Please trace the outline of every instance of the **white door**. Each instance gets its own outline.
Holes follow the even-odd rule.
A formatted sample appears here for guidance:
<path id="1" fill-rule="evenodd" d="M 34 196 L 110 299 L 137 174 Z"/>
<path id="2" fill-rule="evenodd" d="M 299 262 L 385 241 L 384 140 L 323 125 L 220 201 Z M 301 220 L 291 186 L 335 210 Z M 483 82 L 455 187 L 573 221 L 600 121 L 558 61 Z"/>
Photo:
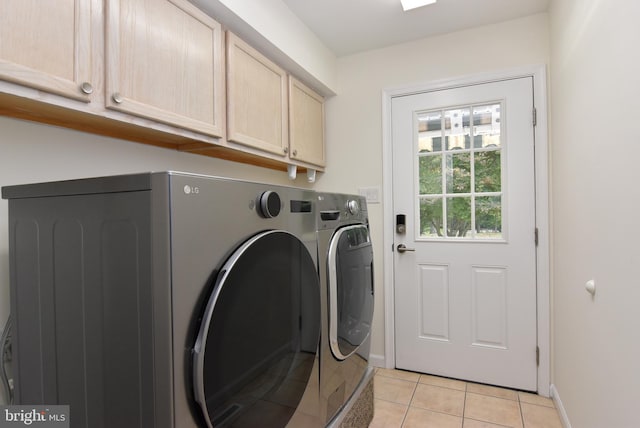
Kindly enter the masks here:
<path id="1" fill-rule="evenodd" d="M 533 78 L 514 79 L 395 97 L 392 101 L 393 201 L 397 223 L 405 223 L 405 228 L 396 226 L 394 253 L 396 367 L 403 369 L 528 390 L 537 390 L 535 199 L 533 107 Z"/>

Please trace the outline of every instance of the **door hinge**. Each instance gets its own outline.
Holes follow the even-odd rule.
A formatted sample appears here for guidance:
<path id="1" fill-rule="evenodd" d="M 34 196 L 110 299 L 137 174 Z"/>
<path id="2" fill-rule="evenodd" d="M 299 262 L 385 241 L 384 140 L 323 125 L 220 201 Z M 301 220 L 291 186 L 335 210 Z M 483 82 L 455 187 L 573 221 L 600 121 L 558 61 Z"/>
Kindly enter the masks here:
<path id="1" fill-rule="evenodd" d="M 534 127 L 537 126 L 537 110 L 534 106 L 532 114 L 532 122 Z"/>
<path id="2" fill-rule="evenodd" d="M 538 346 L 536 346 L 536 365 L 539 366 L 540 362 L 540 351 Z"/>
<path id="3" fill-rule="evenodd" d="M 537 227 L 536 226 L 534 233 L 534 240 L 535 246 L 538 246 L 539 240 L 539 231 Z"/>

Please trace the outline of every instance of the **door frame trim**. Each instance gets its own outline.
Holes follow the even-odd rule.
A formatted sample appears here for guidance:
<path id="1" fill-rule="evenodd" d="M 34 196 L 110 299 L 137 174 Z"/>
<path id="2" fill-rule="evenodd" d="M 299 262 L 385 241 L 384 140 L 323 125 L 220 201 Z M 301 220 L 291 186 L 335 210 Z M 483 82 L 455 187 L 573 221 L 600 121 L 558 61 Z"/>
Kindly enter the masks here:
<path id="1" fill-rule="evenodd" d="M 539 349 L 539 364 L 537 370 L 537 393 L 548 398 L 550 391 L 550 361 L 551 341 L 550 318 L 550 228 L 549 199 L 550 195 L 549 184 L 547 88 L 547 70 L 544 64 L 523 67 L 440 80 L 399 87 L 387 88 L 382 90 L 383 162 L 383 217 L 384 231 L 383 238 L 384 248 L 383 255 L 384 277 L 385 356 L 382 361 L 386 368 L 395 368 L 395 321 L 393 246 L 394 242 L 394 211 L 392 193 L 393 176 L 392 159 L 392 132 L 391 101 L 396 97 L 517 78 L 529 77 L 533 79 L 534 106 L 537 112 L 537 122 L 534 128 L 535 155 L 535 180 L 536 226 L 538 230 L 538 245 L 536 249 L 537 299 L 537 341 Z"/>

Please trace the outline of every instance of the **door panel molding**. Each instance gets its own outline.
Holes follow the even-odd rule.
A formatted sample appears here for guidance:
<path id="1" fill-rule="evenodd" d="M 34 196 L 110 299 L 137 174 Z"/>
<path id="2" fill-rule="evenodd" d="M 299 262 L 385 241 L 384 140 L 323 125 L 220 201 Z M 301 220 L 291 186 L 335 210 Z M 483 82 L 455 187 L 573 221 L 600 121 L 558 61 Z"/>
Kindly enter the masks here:
<path id="1" fill-rule="evenodd" d="M 421 310 L 420 337 L 427 339 L 443 341 L 449 341 L 449 266 L 441 264 L 419 264 L 420 297 L 419 302 L 422 307 L 431 309 L 431 311 Z M 424 314 L 428 314 L 425 318 Z"/>
<path id="2" fill-rule="evenodd" d="M 537 377 L 537 390 L 540 395 L 549 396 L 550 391 L 550 253 L 548 151 L 548 143 L 546 65 L 537 65 L 434 81 L 386 89 L 382 91 L 383 135 L 384 245 L 385 251 L 383 255 L 384 262 L 385 334 L 385 350 L 384 365 L 388 368 L 395 368 L 395 335 L 394 268 L 392 247 L 394 243 L 394 221 L 393 192 L 391 104 L 393 98 L 397 97 L 526 77 L 531 77 L 533 81 L 533 89 L 534 105 L 537 112 L 537 122 L 534 128 L 535 154 L 535 173 L 536 227 L 538 231 L 538 244 L 536 249 L 537 301 L 537 340 L 540 351 L 540 359 Z"/>

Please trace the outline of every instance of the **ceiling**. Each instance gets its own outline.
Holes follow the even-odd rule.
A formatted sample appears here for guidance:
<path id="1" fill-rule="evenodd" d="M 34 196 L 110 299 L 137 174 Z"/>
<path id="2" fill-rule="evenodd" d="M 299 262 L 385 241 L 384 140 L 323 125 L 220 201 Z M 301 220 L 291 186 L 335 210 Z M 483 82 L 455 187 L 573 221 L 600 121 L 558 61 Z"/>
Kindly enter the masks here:
<path id="1" fill-rule="evenodd" d="M 435 4 L 404 12 L 399 0 L 282 0 L 300 19 L 337 56 L 343 56 L 431 36 L 504 21 L 546 11 L 550 0 L 440 0 Z"/>

